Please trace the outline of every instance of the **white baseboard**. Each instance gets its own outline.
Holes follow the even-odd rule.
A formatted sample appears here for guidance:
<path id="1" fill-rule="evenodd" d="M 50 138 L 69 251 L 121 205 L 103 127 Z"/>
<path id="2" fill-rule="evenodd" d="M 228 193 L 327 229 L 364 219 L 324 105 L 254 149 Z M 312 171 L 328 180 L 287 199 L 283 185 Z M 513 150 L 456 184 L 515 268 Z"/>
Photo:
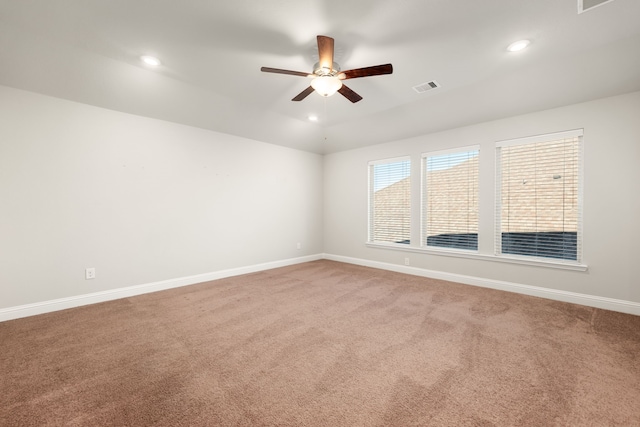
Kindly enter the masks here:
<path id="1" fill-rule="evenodd" d="M 466 284 L 476 286 L 500 290 L 560 301 L 572 303 L 635 315 L 640 315 L 640 303 L 566 291 L 507 282 L 450 273 L 368 260 L 329 254 L 324 254 L 323 258 L 336 261 L 420 276 Z"/>
<path id="2" fill-rule="evenodd" d="M 546 288 L 468 276 L 382 262 L 329 254 L 313 255 L 213 272 L 93 293 L 0 309 L 0 322 L 76 307 L 154 292 L 230 277 L 322 259 L 331 260 L 414 275 L 523 294 L 636 315 L 640 315 L 640 303 Z"/>
<path id="3" fill-rule="evenodd" d="M 81 295 L 41 302 L 0 309 L 0 322 L 15 319 L 66 309 L 149 293 L 235 276 L 318 260 L 323 258 L 322 254 L 313 255 L 277 261 L 236 268 L 150 283 Z"/>

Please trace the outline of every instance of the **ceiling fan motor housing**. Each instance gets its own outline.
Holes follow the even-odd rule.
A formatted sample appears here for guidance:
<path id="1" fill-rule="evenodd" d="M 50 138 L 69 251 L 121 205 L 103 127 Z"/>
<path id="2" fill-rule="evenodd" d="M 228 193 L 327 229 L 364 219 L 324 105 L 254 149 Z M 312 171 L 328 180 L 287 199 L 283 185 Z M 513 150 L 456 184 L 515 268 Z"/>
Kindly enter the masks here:
<path id="1" fill-rule="evenodd" d="M 314 64 L 313 70 L 313 74 L 314 74 L 318 76 L 334 76 L 338 75 L 341 70 L 340 66 L 337 62 L 333 62 L 333 67 L 329 71 L 329 69 L 325 67 L 321 67 L 320 63 L 318 62 Z"/>

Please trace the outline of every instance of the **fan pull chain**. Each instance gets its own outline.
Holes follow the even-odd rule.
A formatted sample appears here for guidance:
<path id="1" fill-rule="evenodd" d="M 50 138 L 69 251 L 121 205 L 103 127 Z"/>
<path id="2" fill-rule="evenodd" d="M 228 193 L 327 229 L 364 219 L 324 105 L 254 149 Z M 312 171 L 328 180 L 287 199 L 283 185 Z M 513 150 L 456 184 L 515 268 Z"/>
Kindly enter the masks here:
<path id="1" fill-rule="evenodd" d="M 324 97 L 324 121 L 325 125 L 323 127 L 324 141 L 328 140 L 327 139 L 326 131 L 327 127 L 326 128 L 326 123 L 328 123 L 328 116 L 327 101 L 328 103 L 327 97 Z"/>

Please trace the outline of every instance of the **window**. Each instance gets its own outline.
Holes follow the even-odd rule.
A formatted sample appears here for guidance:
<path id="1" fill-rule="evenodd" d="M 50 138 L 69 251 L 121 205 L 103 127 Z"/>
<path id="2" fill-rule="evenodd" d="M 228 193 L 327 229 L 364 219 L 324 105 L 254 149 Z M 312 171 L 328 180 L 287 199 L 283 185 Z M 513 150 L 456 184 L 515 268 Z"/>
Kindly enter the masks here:
<path id="1" fill-rule="evenodd" d="M 581 261 L 581 244 L 582 240 L 581 163 L 582 130 L 578 130 L 501 142 L 497 144 L 496 245 L 496 255 L 503 255 L 534 257 L 564 262 Z"/>
<path id="2" fill-rule="evenodd" d="M 478 173 L 479 147 L 466 148 L 423 155 L 423 197 L 422 208 L 423 216 L 422 227 L 423 245 L 427 247 L 434 247 L 469 250 L 477 250 L 478 246 Z"/>
<path id="3" fill-rule="evenodd" d="M 369 241 L 375 243 L 410 244 L 410 226 L 411 208 L 410 179 L 411 165 L 408 157 L 369 162 Z"/>

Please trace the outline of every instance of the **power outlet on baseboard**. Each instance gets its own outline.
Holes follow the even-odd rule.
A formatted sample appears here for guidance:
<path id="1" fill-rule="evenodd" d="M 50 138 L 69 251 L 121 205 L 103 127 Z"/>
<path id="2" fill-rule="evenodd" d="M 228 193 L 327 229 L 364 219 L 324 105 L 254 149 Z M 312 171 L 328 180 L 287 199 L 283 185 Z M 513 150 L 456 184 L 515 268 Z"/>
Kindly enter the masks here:
<path id="1" fill-rule="evenodd" d="M 96 276 L 96 269 L 94 268 L 86 268 L 85 271 L 85 279 L 87 280 L 94 279 Z"/>
<path id="2" fill-rule="evenodd" d="M 405 259 L 404 257 L 404 265 L 409 266 L 410 264 L 410 260 L 407 256 Z"/>

